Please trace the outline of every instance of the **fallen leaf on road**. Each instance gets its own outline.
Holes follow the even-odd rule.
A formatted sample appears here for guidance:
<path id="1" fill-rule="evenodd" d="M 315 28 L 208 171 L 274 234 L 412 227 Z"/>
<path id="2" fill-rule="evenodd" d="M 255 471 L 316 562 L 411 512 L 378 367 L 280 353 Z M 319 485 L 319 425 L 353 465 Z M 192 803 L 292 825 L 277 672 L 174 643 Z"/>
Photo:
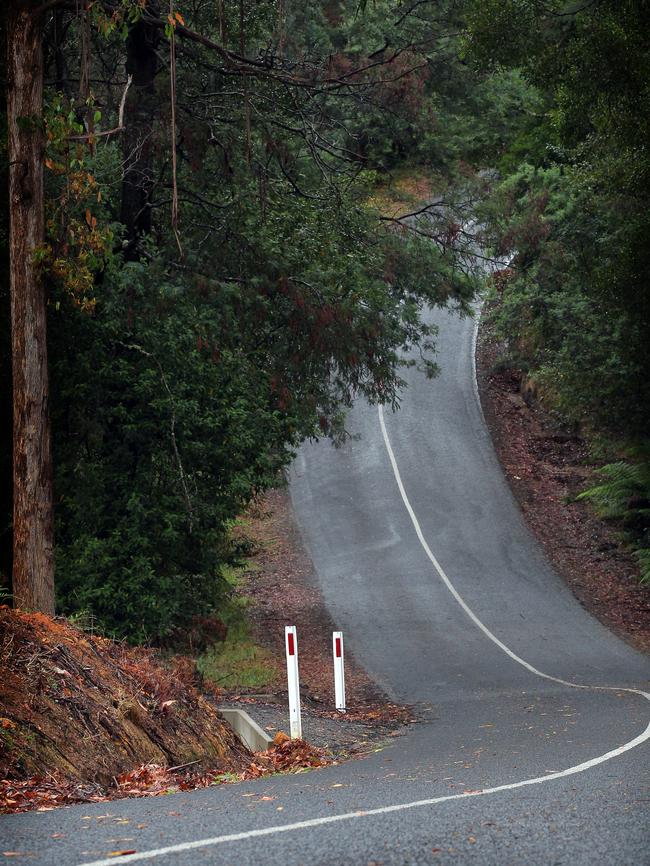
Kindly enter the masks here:
<path id="1" fill-rule="evenodd" d="M 124 856 L 136 853 L 136 849 L 126 849 L 117 851 L 109 852 L 107 856 L 110 857 L 117 857 Z"/>

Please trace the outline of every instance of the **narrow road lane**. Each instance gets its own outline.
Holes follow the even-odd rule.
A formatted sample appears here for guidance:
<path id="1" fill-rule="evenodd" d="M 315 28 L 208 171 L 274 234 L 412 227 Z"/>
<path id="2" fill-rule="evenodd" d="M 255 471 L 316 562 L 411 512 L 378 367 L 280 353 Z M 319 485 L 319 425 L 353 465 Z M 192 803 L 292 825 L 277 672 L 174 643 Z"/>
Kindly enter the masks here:
<path id="1" fill-rule="evenodd" d="M 350 428 L 358 437 L 339 450 L 324 442 L 303 447 L 292 473 L 291 489 L 295 510 L 333 618 L 346 634 L 347 646 L 395 699 L 417 704 L 423 721 L 369 758 L 301 776 L 276 778 L 145 801 L 124 801 L 4 819 L 0 827 L 5 848 L 33 852 L 28 862 L 47 864 L 138 862 L 168 864 L 381 864 L 387 866 L 427 863 L 525 864 L 650 864 L 649 701 L 634 688 L 648 691 L 649 661 L 617 639 L 584 611 L 546 561 L 526 529 L 496 460 L 477 401 L 473 371 L 473 322 L 438 313 L 442 375 L 432 383 L 412 371 L 401 411 L 396 414 L 359 404 L 351 414 Z M 106 858 L 121 835 L 139 853 L 116 859 Z M 612 690 L 571 687 L 568 682 Z"/>

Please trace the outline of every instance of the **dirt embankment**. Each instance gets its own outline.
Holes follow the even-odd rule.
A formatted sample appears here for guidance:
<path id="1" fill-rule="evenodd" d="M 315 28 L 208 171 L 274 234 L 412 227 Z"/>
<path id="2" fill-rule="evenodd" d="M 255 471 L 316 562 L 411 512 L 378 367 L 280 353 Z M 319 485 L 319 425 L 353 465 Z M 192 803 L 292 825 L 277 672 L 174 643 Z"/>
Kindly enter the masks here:
<path id="1" fill-rule="evenodd" d="M 597 517 L 588 503 L 575 501 L 576 496 L 593 482 L 598 465 L 589 458 L 589 449 L 582 438 L 562 428 L 550 414 L 521 388 L 522 372 L 502 366 L 504 351 L 484 315 L 480 325 L 477 352 L 477 369 L 482 405 L 498 456 L 528 524 L 556 569 L 565 579 L 584 607 L 620 636 L 642 651 L 650 652 L 650 592 L 640 584 L 638 564 L 625 546 L 617 529 Z"/>
<path id="2" fill-rule="evenodd" d="M 0 656 L 3 660 L 0 681 L 0 778 L 21 781 L 37 775 L 84 785 L 86 793 L 99 790 L 140 765 L 176 766 L 190 764 L 207 770 L 237 771 L 249 763 L 251 757 L 214 706 L 187 683 L 188 673 L 159 665 L 150 650 L 132 648 L 80 631 L 63 621 L 12 610 L 5 606 L 0 608 Z"/>

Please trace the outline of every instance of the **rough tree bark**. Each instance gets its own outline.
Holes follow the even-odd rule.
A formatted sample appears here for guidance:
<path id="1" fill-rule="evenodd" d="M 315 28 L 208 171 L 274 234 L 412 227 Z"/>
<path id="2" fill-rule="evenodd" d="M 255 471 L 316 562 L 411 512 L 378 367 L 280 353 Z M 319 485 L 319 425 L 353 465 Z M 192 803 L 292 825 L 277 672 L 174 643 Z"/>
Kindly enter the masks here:
<path id="1" fill-rule="evenodd" d="M 7 23 L 9 199 L 10 211 L 9 242 L 12 334 L 14 499 L 13 514 L 13 593 L 15 606 L 54 614 L 53 493 L 48 374 L 45 285 L 33 252 L 44 244 L 43 186 L 43 157 L 44 139 L 42 125 L 43 59 L 40 22 L 32 15 L 38 4 L 33 0 L 12 0 Z"/>

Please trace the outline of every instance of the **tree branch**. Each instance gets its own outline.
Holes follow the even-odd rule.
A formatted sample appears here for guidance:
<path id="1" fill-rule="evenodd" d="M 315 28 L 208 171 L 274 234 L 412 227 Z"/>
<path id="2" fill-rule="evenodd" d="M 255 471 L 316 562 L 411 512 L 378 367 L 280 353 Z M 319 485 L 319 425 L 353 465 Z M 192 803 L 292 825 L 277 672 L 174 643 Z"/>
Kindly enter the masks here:
<path id="1" fill-rule="evenodd" d="M 123 118 L 127 93 L 132 82 L 132 75 L 129 75 L 120 102 L 118 117 L 118 125 L 112 129 L 100 132 L 95 132 L 77 136 L 68 136 L 67 140 L 76 141 L 85 141 L 94 140 L 100 137 L 105 137 L 115 133 L 122 132 L 125 128 Z"/>

